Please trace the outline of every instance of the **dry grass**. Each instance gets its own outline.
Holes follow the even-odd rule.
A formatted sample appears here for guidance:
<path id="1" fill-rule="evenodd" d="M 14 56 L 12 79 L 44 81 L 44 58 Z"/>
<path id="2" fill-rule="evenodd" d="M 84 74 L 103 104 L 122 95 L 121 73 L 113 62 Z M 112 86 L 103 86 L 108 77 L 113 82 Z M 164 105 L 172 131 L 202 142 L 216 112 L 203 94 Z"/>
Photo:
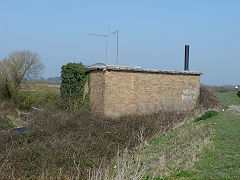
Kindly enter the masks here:
<path id="1" fill-rule="evenodd" d="M 188 169 L 192 167 L 198 158 L 201 152 L 202 148 L 210 143 L 209 139 L 211 130 L 207 129 L 203 130 L 202 126 L 197 126 L 188 130 L 184 129 L 178 132 L 178 134 L 173 136 L 169 135 L 166 137 L 153 139 L 148 145 L 143 146 L 135 153 L 123 155 L 122 157 L 117 160 L 117 167 L 122 171 L 115 171 L 116 174 L 113 174 L 113 177 L 118 177 L 121 179 L 127 179 L 128 177 L 132 177 L 129 179 L 140 179 L 144 177 L 156 178 L 161 177 L 169 176 L 173 173 L 180 172 Z"/>
<path id="2" fill-rule="evenodd" d="M 26 83 L 22 85 L 22 90 L 25 91 L 41 91 L 45 92 L 46 91 L 58 94 L 60 94 L 60 85 L 51 85 L 47 83 L 40 83 L 30 82 L 26 82 Z"/>

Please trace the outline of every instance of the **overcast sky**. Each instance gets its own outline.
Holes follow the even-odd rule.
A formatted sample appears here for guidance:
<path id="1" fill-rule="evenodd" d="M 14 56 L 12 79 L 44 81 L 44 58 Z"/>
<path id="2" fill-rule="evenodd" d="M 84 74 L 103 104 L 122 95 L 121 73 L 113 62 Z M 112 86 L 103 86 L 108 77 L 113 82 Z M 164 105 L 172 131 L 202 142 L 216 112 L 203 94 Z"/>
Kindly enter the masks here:
<path id="1" fill-rule="evenodd" d="M 240 84 L 240 0 L 132 0 L 105 1 L 103 0 L 88 0 L 84 1 L 78 0 L 0 0 L 0 59 L 4 58 L 10 53 L 17 50 L 30 50 L 39 54 L 41 60 L 45 67 L 44 77 L 56 76 L 60 76 L 61 66 L 69 62 L 82 62 L 86 65 L 90 65 L 98 62 L 106 62 L 106 56 L 105 52 L 106 42 L 103 37 L 99 37 L 89 36 L 88 33 L 92 33 L 107 34 L 109 24 L 112 31 L 119 30 L 119 64 L 135 65 L 145 68 L 168 70 L 183 70 L 184 64 L 184 44 L 190 44 L 190 71 L 199 71 L 204 73 L 201 77 L 201 83 L 211 85 Z M 110 64 L 116 63 L 116 37 L 112 35 L 110 43 Z"/>

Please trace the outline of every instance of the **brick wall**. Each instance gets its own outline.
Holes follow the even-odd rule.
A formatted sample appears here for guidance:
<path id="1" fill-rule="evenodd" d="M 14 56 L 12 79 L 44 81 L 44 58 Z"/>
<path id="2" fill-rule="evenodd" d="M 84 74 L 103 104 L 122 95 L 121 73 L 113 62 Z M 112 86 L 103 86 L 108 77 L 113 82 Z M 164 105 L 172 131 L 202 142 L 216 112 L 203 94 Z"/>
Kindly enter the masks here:
<path id="1" fill-rule="evenodd" d="M 90 98 L 90 104 L 93 111 L 97 113 L 104 113 L 104 104 L 103 106 L 104 98 L 104 75 L 103 71 L 92 71 L 90 74 L 90 83 L 91 87 Z M 85 88 L 86 90 L 86 87 Z"/>
<path id="2" fill-rule="evenodd" d="M 157 111 L 161 109 L 174 110 L 184 110 L 191 109 L 196 105 L 200 89 L 200 75 L 182 74 L 171 74 L 142 72 L 120 71 L 114 71 L 109 70 L 105 71 L 91 71 L 91 94 L 90 99 L 93 111 L 103 113 L 106 115 L 115 116 L 128 113 L 145 113 Z"/>

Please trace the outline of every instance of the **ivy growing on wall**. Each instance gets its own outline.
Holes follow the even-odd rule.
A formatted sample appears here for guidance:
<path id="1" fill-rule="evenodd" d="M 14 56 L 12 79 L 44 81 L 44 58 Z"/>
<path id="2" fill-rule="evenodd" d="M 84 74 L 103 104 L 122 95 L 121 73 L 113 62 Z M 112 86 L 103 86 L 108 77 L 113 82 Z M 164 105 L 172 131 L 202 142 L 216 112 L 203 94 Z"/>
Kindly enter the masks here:
<path id="1" fill-rule="evenodd" d="M 61 73 L 61 78 L 62 80 L 60 88 L 61 96 L 64 101 L 68 107 L 75 108 L 79 106 L 80 105 L 89 104 L 90 102 L 90 76 L 88 71 L 86 67 L 81 63 L 69 63 L 66 65 L 62 66 Z M 87 94 L 84 95 L 84 89 L 86 82 L 88 85 L 88 90 Z"/>

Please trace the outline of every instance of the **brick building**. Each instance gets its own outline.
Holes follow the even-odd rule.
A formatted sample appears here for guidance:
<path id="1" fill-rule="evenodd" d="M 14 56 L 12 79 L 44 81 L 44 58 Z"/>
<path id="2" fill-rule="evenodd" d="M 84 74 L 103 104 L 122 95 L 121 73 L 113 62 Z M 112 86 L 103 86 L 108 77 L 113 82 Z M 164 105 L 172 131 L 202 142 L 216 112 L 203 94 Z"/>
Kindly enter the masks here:
<path id="1" fill-rule="evenodd" d="M 111 65 L 107 65 L 100 63 L 87 67 L 90 71 L 90 87 L 91 85 L 90 100 L 92 110 L 97 113 L 101 113 L 108 116 L 117 116 L 122 114 L 135 113 L 142 113 L 155 112 L 162 109 L 172 110 L 173 111 L 188 110 L 192 109 L 196 105 L 200 90 L 200 77 L 201 73 L 197 72 L 183 71 L 173 71 L 151 70 L 145 70 L 139 67 L 133 66 Z"/>

